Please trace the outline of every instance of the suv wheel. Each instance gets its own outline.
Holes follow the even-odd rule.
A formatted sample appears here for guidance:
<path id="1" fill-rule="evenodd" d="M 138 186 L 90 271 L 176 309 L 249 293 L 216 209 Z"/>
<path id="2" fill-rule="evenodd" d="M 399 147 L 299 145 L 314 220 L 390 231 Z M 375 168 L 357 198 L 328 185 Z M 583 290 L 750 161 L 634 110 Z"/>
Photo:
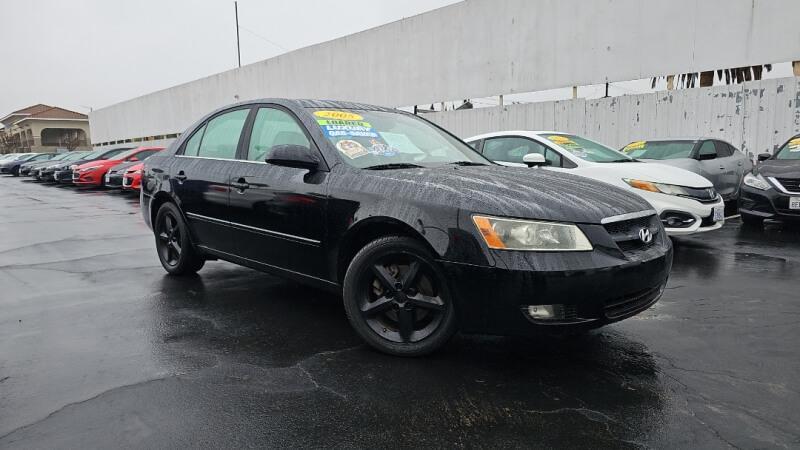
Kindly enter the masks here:
<path id="1" fill-rule="evenodd" d="M 154 231 L 157 251 L 161 264 L 168 273 L 174 275 L 187 275 L 196 273 L 203 267 L 205 260 L 197 251 L 191 241 L 187 226 L 178 209 L 172 202 L 161 205 L 156 216 Z"/>
<path id="2" fill-rule="evenodd" d="M 348 268 L 344 280 L 344 305 L 349 321 L 359 335 L 371 346 L 385 353 L 401 356 L 417 356 L 433 352 L 447 342 L 456 330 L 456 311 L 444 274 L 429 251 L 418 241 L 407 237 L 391 236 L 372 241 L 359 251 Z"/>

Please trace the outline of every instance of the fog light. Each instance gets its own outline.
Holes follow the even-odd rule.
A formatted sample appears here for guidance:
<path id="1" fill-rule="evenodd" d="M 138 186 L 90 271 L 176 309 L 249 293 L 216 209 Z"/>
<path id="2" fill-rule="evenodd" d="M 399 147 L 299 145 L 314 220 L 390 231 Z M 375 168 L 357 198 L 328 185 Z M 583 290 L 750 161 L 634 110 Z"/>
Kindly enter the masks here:
<path id="1" fill-rule="evenodd" d="M 539 320 L 558 319 L 559 314 L 564 309 L 559 305 L 529 305 L 527 308 L 527 312 L 529 316 L 533 319 Z"/>

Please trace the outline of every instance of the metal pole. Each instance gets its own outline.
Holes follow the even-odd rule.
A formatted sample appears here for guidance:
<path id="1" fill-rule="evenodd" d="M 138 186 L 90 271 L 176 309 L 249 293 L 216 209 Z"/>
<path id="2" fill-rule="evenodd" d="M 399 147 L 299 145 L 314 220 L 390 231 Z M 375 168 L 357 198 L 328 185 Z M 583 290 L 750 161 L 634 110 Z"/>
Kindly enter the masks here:
<path id="1" fill-rule="evenodd" d="M 238 67 L 241 67 L 241 63 L 240 42 L 239 30 L 238 9 L 238 2 L 234 1 L 235 10 L 236 30 L 237 53 L 238 65 Z"/>

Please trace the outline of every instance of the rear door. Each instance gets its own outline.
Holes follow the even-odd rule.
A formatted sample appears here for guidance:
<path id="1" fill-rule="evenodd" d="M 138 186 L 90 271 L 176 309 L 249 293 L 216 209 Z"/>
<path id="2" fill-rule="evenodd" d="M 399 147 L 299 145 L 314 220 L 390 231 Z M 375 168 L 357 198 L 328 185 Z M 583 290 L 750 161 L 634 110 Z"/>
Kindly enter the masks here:
<path id="1" fill-rule="evenodd" d="M 326 229 L 325 223 L 326 199 L 328 173 L 326 167 L 316 171 L 268 164 L 264 161 L 274 146 L 293 144 L 319 152 L 305 128 L 289 110 L 275 105 L 262 105 L 255 113 L 251 132 L 243 146 L 239 161 L 231 174 L 229 182 L 232 187 L 230 195 L 230 220 L 236 235 L 237 254 L 248 259 L 264 264 L 319 278 L 326 279 L 326 260 L 323 248 Z"/>
<path id="2" fill-rule="evenodd" d="M 241 107 L 222 112 L 211 118 L 195 130 L 179 151 L 171 166 L 170 183 L 190 226 L 196 244 L 227 253 L 235 253 L 230 230 L 228 213 L 230 184 L 229 180 L 242 134 L 250 111 L 250 107 Z"/>
<path id="3" fill-rule="evenodd" d="M 727 199 L 735 193 L 738 187 L 739 177 L 737 171 L 737 162 L 733 156 L 732 149 L 727 143 L 716 140 L 714 141 L 717 154 L 717 161 L 721 172 L 720 179 L 720 185 L 718 189 L 721 195 Z"/>
<path id="4" fill-rule="evenodd" d="M 697 151 L 697 158 L 702 171 L 701 175 L 708 179 L 719 193 L 723 195 L 724 180 L 723 175 L 725 168 L 717 158 L 718 157 L 715 143 L 711 140 L 706 140 L 701 143 Z"/>

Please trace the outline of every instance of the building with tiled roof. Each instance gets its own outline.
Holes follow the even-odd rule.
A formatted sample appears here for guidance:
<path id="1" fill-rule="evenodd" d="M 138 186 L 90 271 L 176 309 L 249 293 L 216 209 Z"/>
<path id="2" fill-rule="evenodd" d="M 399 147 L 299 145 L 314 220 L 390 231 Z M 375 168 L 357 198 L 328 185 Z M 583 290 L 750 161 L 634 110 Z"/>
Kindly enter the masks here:
<path id="1" fill-rule="evenodd" d="M 61 150 L 91 149 L 88 117 L 84 114 L 58 107 L 41 104 L 37 104 L 9 113 L 0 119 L 0 153 L 23 152 L 51 152 Z"/>

